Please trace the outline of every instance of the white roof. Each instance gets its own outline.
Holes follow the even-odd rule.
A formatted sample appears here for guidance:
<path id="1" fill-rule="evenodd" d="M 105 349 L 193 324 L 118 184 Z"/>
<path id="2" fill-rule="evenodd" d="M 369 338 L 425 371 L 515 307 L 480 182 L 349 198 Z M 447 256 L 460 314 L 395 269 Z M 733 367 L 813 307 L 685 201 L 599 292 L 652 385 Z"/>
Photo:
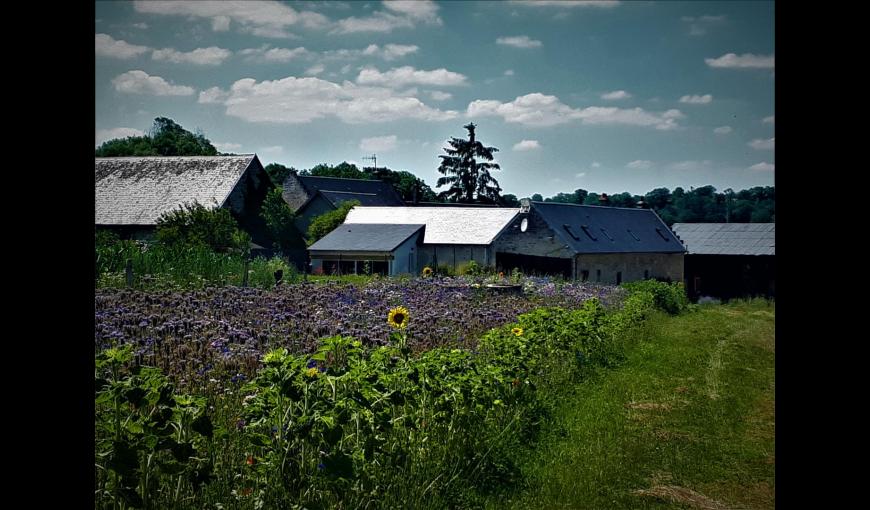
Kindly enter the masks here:
<path id="1" fill-rule="evenodd" d="M 345 219 L 346 224 L 425 224 L 424 244 L 458 244 L 489 245 L 495 238 L 513 219 L 519 212 L 519 208 L 457 207 L 450 206 L 438 207 L 367 207 L 359 206 L 352 208 Z"/>

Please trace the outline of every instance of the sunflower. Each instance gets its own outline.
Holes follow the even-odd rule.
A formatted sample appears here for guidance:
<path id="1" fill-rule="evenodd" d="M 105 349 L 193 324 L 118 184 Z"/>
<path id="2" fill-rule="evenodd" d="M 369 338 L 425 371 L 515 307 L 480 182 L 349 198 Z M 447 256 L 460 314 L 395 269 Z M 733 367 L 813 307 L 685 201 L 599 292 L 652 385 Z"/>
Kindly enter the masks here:
<path id="1" fill-rule="evenodd" d="M 522 336 L 523 332 L 523 329 L 518 327 L 516 327 L 511 330 L 511 331 L 514 335 L 518 336 Z"/>
<path id="2" fill-rule="evenodd" d="M 431 276 L 433 273 L 433 269 L 427 266 L 428 267 L 424 267 L 423 272 L 422 270 L 422 275 L 425 277 Z"/>
<path id="3" fill-rule="evenodd" d="M 394 328 L 399 329 L 403 329 L 407 327 L 409 320 L 409 312 L 404 306 L 400 306 L 390 310 L 388 317 L 388 324 Z"/>

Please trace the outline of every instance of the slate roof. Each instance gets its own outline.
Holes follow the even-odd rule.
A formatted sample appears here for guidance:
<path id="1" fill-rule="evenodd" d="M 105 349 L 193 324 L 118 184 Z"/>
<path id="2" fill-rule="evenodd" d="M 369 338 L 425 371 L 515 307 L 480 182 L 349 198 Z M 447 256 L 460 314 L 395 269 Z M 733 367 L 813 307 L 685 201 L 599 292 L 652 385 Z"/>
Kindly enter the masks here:
<path id="1" fill-rule="evenodd" d="M 256 158 L 255 153 L 235 156 L 146 157 L 95 158 L 95 225 L 155 225 L 161 214 L 179 208 L 182 204 L 197 202 L 206 206 L 217 207 L 222 206 L 246 170 Z"/>
<path id="2" fill-rule="evenodd" d="M 338 206 L 341 202 L 348 200 L 359 200 L 361 205 L 374 206 L 405 206 L 404 202 L 389 182 L 377 180 L 367 180 L 325 177 L 305 176 L 297 176 L 311 197 L 315 195 L 318 191 L 334 205 Z"/>
<path id="3" fill-rule="evenodd" d="M 689 254 L 724 255 L 775 255 L 775 223 L 674 223 L 673 230 L 687 248 Z"/>
<path id="4" fill-rule="evenodd" d="M 553 231 L 576 253 L 678 253 L 685 252 L 683 246 L 667 226 L 652 210 L 554 203 L 550 202 L 531 202 L 531 208 L 539 214 Z"/>
<path id="5" fill-rule="evenodd" d="M 518 208 L 431 207 L 367 207 L 357 206 L 350 210 L 344 224 L 425 224 L 424 244 L 445 244 L 490 245 L 495 238 L 513 219 L 519 212 Z"/>
<path id="6" fill-rule="evenodd" d="M 310 246 L 308 251 L 342 251 L 365 252 L 391 252 L 417 232 L 425 227 L 421 224 L 343 224 Z"/>

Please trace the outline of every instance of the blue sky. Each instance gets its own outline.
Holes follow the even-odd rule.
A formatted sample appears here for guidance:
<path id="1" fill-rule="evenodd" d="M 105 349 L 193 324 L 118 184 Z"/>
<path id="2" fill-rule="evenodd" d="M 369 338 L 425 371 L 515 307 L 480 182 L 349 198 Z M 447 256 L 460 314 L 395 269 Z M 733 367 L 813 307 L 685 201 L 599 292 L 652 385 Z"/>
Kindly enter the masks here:
<path id="1" fill-rule="evenodd" d="M 165 2 L 95 2 L 95 142 L 147 132 L 156 116 L 170 117 L 189 130 L 200 129 L 222 152 L 257 153 L 264 165 L 275 162 L 300 169 L 345 161 L 369 165 L 362 157 L 377 154 L 378 166 L 413 172 L 434 188 L 440 156 L 449 136 L 466 137 L 462 126 L 473 120 L 479 140 L 500 150 L 496 155 L 502 170 L 494 174 L 506 194 L 548 196 L 581 188 L 594 192 L 642 194 L 656 187 L 695 187 L 711 184 L 719 190 L 775 184 L 774 2 L 579 2 L 575 1 L 501 2 Z"/>

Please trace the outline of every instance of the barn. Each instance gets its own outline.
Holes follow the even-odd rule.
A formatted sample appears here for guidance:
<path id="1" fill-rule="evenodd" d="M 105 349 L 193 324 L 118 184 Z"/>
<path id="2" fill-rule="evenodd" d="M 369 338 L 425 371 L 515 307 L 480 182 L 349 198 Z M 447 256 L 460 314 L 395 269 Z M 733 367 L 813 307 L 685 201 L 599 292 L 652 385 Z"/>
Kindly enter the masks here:
<path id="1" fill-rule="evenodd" d="M 249 233 L 255 246 L 269 248 L 271 244 L 265 224 L 259 214 L 264 198 L 273 185 L 255 154 L 226 156 L 140 157 L 95 158 L 95 227 L 116 231 L 122 238 L 145 239 L 153 237 L 159 217 L 186 204 L 198 203 L 206 206 L 228 208 L 243 230 Z"/>
<path id="2" fill-rule="evenodd" d="M 685 265 L 685 278 L 687 294 L 695 300 L 703 295 L 725 299 L 755 296 L 775 297 L 775 223 L 675 223 L 672 228 L 687 250 Z"/>
<path id="3" fill-rule="evenodd" d="M 517 268 L 527 274 L 560 275 L 567 279 L 613 284 L 651 278 L 683 282 L 684 248 L 667 226 L 653 210 L 569 204 L 550 202 L 525 202 L 517 215 L 493 244 L 497 265 L 500 270 L 507 271 Z"/>
<path id="4" fill-rule="evenodd" d="M 422 225 L 422 242 L 416 246 L 416 264 L 409 265 L 409 272 L 417 272 L 426 266 L 445 268 L 458 273 L 473 260 L 480 266 L 495 266 L 496 261 L 493 243 L 519 213 L 519 208 L 505 208 L 456 206 L 428 207 L 372 207 L 358 206 L 351 209 L 339 230 L 344 228 L 353 230 L 354 226 L 369 225 L 371 235 L 382 235 L 390 240 L 387 244 L 394 242 L 394 227 L 410 228 Z M 308 249 L 313 263 L 325 268 L 334 266 L 341 259 L 349 269 L 351 261 L 366 262 L 368 255 L 360 252 L 358 243 L 362 240 L 354 236 L 333 232 L 337 236 L 330 240 L 328 255 L 317 242 Z"/>

